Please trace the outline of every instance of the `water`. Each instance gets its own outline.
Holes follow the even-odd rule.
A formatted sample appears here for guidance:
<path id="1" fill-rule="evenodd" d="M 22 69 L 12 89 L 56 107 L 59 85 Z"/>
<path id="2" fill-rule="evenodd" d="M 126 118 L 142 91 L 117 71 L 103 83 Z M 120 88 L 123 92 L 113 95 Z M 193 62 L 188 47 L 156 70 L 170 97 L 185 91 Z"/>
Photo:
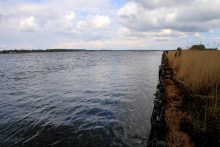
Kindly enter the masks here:
<path id="1" fill-rule="evenodd" d="M 158 68 L 161 56 L 161 52 L 140 51 L 81 51 L 79 52 L 47 53 L 11 54 L 0 55 L 0 146 L 22 146 L 26 147 L 59 146 L 98 146 L 102 147 L 109 146 L 135 146 L 139 147 L 146 146 L 150 129 L 150 119 L 153 106 L 154 94 L 156 90 L 156 85 L 158 81 Z"/>

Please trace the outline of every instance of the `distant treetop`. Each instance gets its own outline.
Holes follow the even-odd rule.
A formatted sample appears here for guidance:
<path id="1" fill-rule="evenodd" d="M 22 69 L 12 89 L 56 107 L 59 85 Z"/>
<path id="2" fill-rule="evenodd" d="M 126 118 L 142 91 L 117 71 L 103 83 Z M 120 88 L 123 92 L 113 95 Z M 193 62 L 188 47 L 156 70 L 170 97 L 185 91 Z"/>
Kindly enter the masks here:
<path id="1" fill-rule="evenodd" d="M 191 45 L 193 46 L 188 49 L 190 50 L 205 50 L 206 49 L 204 45 L 205 44 L 200 44 L 198 45 Z"/>
<path id="2" fill-rule="evenodd" d="M 178 47 L 177 50 L 178 51 L 182 51 L 182 48 Z"/>

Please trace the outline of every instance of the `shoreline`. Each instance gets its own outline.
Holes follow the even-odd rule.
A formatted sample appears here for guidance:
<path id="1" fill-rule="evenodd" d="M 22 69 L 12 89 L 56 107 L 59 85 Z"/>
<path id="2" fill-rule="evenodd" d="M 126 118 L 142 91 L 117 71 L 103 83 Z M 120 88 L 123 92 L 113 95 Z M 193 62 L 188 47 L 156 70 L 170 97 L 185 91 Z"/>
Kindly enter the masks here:
<path id="1" fill-rule="evenodd" d="M 15 49 L 16 50 L 4 50 L 0 51 L 0 54 L 15 54 L 30 53 L 41 53 L 56 52 L 92 52 L 90 51 L 95 52 L 104 51 L 108 52 L 115 51 L 127 51 L 136 52 L 140 52 L 144 51 L 142 52 L 148 51 L 155 52 L 159 51 L 160 52 L 164 50 L 112 50 L 108 49 L 104 50 L 106 49 L 99 50 L 95 50 L 79 49 L 50 49 L 42 50 L 44 49 L 28 50 L 22 50 L 24 49 L 19 50 Z"/>
<path id="2" fill-rule="evenodd" d="M 156 147 L 156 146 L 160 147 L 164 147 L 166 146 L 165 141 L 166 129 L 166 125 L 164 109 L 164 102 L 165 86 L 165 56 L 164 52 L 163 52 L 161 60 L 161 64 L 159 67 L 159 82 L 157 86 L 157 90 L 155 95 L 154 106 L 151 118 L 151 131 L 149 136 L 148 147 Z"/>
<path id="3" fill-rule="evenodd" d="M 155 147 L 178 146 L 182 146 L 193 147 L 195 146 L 190 137 L 187 131 L 184 131 L 184 128 L 188 128 L 189 124 L 188 123 L 189 119 L 185 112 L 183 111 L 184 97 L 182 94 L 182 92 L 178 86 L 178 82 L 174 79 L 173 74 L 172 68 L 169 67 L 168 60 L 166 56 L 166 52 L 164 51 L 162 55 L 161 64 L 159 68 L 159 81 L 156 92 L 155 97 L 153 112 L 152 114 L 151 121 L 152 126 L 150 134 L 148 143 L 148 147 Z"/>
<path id="4" fill-rule="evenodd" d="M 200 52 L 198 51 L 194 53 L 196 56 L 192 56 L 186 60 L 182 61 L 184 59 L 192 52 L 182 52 L 183 55 L 179 55 L 178 57 L 174 56 L 177 51 L 172 52 L 164 51 L 162 55 L 161 64 L 159 68 L 159 80 L 156 93 L 155 95 L 154 106 L 151 119 L 152 128 L 149 136 L 148 147 L 160 147 L 185 146 L 189 147 L 200 146 L 220 146 L 220 142 L 219 113 L 219 99 L 217 90 L 218 90 L 216 85 L 216 93 L 213 95 L 204 94 L 204 93 L 195 92 L 194 87 L 188 85 L 185 81 L 181 81 L 186 75 L 182 77 L 182 79 L 178 79 L 177 72 L 179 72 L 176 68 L 184 63 L 186 64 L 188 60 L 193 61 L 198 61 L 197 65 L 193 64 L 189 64 L 194 68 L 201 64 L 201 63 L 205 64 L 201 58 L 202 51 Z M 195 78 L 190 80 L 194 82 L 200 73 L 208 71 L 214 77 L 218 71 L 212 71 L 212 69 L 220 69 L 217 62 L 216 65 L 211 68 L 205 70 L 203 66 L 201 68 L 197 68 L 196 73 L 191 73 L 186 77 L 193 76 Z M 211 63 L 215 63 L 213 59 L 215 59 L 212 54 L 208 54 L 212 57 Z M 185 72 L 190 72 L 190 69 L 185 69 Z M 174 58 L 175 66 L 171 59 Z M 204 80 L 210 79 L 205 76 Z M 205 87 L 207 84 L 202 83 Z M 207 67 L 211 65 L 206 64 Z M 197 59 L 196 57 L 199 55 L 200 55 Z M 171 61 L 172 65 L 169 65 Z"/>

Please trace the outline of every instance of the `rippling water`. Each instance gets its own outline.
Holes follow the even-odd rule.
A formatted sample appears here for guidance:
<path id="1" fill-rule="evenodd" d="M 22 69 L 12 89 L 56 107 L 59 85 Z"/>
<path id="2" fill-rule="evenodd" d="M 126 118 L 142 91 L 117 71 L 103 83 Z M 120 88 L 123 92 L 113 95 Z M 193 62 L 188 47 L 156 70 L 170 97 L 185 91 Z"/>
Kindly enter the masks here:
<path id="1" fill-rule="evenodd" d="M 28 147 L 32 146 L 36 147 L 49 146 L 98 146 L 102 147 L 109 146 L 134 146 L 141 147 L 147 144 L 150 127 L 150 119 L 152 111 L 155 90 L 158 79 L 158 68 L 161 56 L 161 52 L 140 51 L 81 51 L 79 52 L 49 53 L 11 54 L 0 55 L 0 146 L 21 146 Z"/>

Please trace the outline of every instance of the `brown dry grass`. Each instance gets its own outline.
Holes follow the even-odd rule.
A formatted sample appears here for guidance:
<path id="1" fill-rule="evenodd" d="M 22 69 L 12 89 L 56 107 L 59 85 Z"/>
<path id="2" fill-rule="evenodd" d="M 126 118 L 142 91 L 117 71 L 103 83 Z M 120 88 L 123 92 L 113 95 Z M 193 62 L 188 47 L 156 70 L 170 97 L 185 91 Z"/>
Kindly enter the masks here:
<path id="1" fill-rule="evenodd" d="M 173 70 L 174 77 L 181 81 L 194 93 L 194 97 L 199 99 L 192 100 L 186 108 L 188 113 L 192 118 L 193 134 L 197 134 L 200 135 L 201 130 L 208 132 L 211 130 L 218 130 L 220 135 L 220 121 L 219 117 L 220 111 L 220 51 L 192 51 L 186 50 L 188 51 L 182 51 L 180 56 L 176 57 L 175 56 L 176 51 L 169 51 L 167 55 L 169 64 Z M 207 142 L 205 140 L 202 144 Z M 169 137 L 172 138 L 173 134 Z M 165 115 L 169 116 L 169 113 Z M 178 140 L 178 138 L 174 140 Z"/>
<path id="2" fill-rule="evenodd" d="M 170 79 L 166 79 L 165 84 L 166 85 L 165 90 L 166 91 L 165 98 L 166 105 L 165 110 L 165 116 L 167 132 L 166 138 L 165 140 L 168 147 L 194 147 L 193 143 L 192 143 L 190 138 L 187 133 L 181 131 L 180 126 L 180 122 L 186 115 L 187 114 L 181 111 L 182 101 L 182 97 L 180 96 L 180 92 L 178 88 L 175 86 L 174 82 Z M 166 72 L 166 75 L 172 74 L 170 72 Z"/>
<path id="3" fill-rule="evenodd" d="M 213 95 L 218 96 L 220 92 L 220 51 L 182 51 L 181 55 L 179 57 L 175 57 L 175 55 L 174 55 L 176 51 L 169 51 L 168 56 L 167 54 L 169 63 L 174 70 L 175 74 L 177 78 L 185 83 L 194 93 L 198 94 L 209 95 Z"/>
<path id="4" fill-rule="evenodd" d="M 194 146 L 189 139 L 188 135 L 185 133 L 178 131 L 172 131 L 174 132 L 169 132 L 167 138 L 166 137 L 167 146 L 170 147 L 194 147 Z"/>

